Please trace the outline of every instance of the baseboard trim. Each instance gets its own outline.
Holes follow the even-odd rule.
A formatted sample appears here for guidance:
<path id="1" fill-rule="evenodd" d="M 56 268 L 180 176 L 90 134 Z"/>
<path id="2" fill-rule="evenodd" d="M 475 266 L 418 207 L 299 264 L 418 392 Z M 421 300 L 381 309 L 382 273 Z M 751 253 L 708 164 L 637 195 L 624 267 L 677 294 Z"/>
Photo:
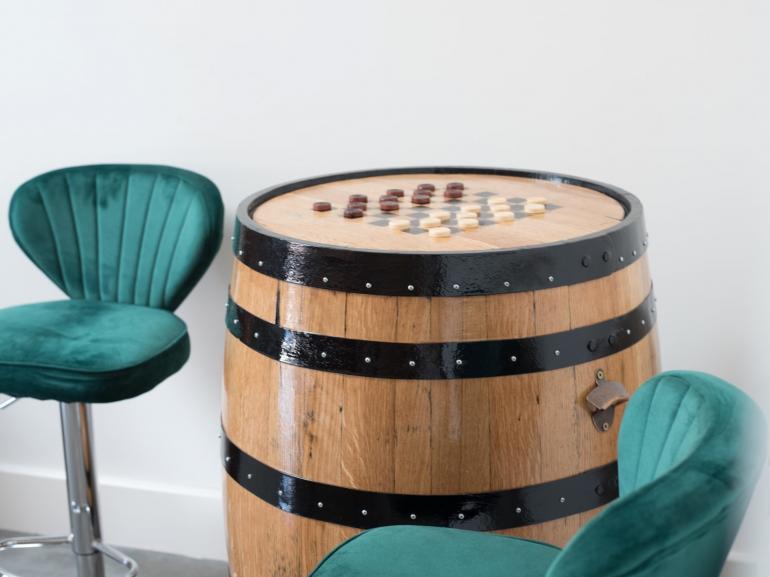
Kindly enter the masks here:
<path id="1" fill-rule="evenodd" d="M 189 487 L 137 483 L 129 480 L 100 476 L 99 485 L 102 527 L 105 541 L 120 546 L 179 554 L 192 557 L 222 560 L 226 559 L 225 534 L 221 493 L 216 490 L 201 490 Z M 63 472 L 0 465 L 0 527 L 29 533 L 62 534 L 67 533 L 68 521 L 66 498 L 66 489 Z"/>

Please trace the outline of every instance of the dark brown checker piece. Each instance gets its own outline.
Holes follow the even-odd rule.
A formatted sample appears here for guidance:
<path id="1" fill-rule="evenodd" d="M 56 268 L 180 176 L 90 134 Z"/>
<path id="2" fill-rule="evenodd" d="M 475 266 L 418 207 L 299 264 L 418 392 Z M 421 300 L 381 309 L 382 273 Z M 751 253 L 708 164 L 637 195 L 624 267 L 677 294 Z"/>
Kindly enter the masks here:
<path id="1" fill-rule="evenodd" d="M 332 207 L 332 206 L 330 202 L 316 202 L 314 203 L 313 204 L 313 210 L 316 211 L 321 212 L 330 211 Z"/>
<path id="2" fill-rule="evenodd" d="M 434 192 L 436 189 L 435 185 L 430 183 L 423 183 L 417 186 L 417 191 L 425 191 Z"/>
<path id="3" fill-rule="evenodd" d="M 382 201 L 379 206 L 381 211 L 386 212 L 390 212 L 399 210 L 400 206 L 398 201 Z"/>
<path id="4" fill-rule="evenodd" d="M 429 204 L 431 201 L 431 197 L 427 195 L 414 195 L 411 200 L 413 201 L 411 202 L 415 204 L 422 205 Z"/>
<path id="5" fill-rule="evenodd" d="M 346 218 L 352 219 L 356 218 L 360 218 L 364 216 L 364 211 L 359 208 L 355 208 L 349 207 L 344 211 L 343 216 Z"/>
<path id="6" fill-rule="evenodd" d="M 398 197 L 397 197 L 393 195 L 386 194 L 380 196 L 379 199 L 380 202 L 398 202 Z"/>
<path id="7" fill-rule="evenodd" d="M 351 194 L 348 199 L 350 203 L 367 203 L 368 199 L 367 195 L 359 194 Z"/>
<path id="8" fill-rule="evenodd" d="M 448 189 L 453 189 L 464 190 L 465 186 L 462 182 L 451 182 L 446 185 L 447 190 Z"/>
<path id="9" fill-rule="evenodd" d="M 404 197 L 404 190 L 402 189 L 390 189 L 386 190 L 386 195 L 398 197 L 399 198 Z"/>
<path id="10" fill-rule="evenodd" d="M 456 188 L 447 188 L 444 192 L 444 197 L 450 199 L 458 199 L 463 197 L 463 190 Z"/>
<path id="11" fill-rule="evenodd" d="M 347 208 L 351 208 L 358 209 L 365 211 L 367 210 L 367 204 L 364 202 L 350 202 Z"/>

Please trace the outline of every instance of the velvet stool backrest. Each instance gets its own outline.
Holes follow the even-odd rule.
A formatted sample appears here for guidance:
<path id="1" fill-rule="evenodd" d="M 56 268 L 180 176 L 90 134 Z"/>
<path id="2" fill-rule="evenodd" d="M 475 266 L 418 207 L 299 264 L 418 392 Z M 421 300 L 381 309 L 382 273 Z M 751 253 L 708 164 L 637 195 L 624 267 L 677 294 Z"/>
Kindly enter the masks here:
<path id="1" fill-rule="evenodd" d="M 610 505 L 575 536 L 549 569 L 547 577 L 717 577 L 731 546 L 764 462 L 766 439 L 765 421 L 756 405 L 742 392 L 716 377 L 696 372 L 662 373 L 649 381 L 634 395 L 625 413 L 619 437 L 619 476 L 621 499 Z"/>
<path id="2" fill-rule="evenodd" d="M 21 185 L 11 199 L 10 224 L 16 241 L 32 261 L 71 298 L 132 304 L 175 310 L 195 285 L 211 262 L 221 243 L 223 212 L 221 197 L 215 185 L 203 176 L 173 167 L 149 165 L 94 165 L 67 168 L 42 174 Z"/>

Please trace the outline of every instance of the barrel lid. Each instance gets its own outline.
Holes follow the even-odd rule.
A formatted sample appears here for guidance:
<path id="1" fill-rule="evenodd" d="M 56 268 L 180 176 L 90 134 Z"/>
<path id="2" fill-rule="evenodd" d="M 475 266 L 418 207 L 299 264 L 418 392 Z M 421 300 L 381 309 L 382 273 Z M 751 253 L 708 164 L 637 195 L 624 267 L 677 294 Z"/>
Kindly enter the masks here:
<path id="1" fill-rule="evenodd" d="M 319 177 L 272 187 L 245 199 L 238 208 L 234 246 L 236 256 L 255 270 L 290 282 L 350 292 L 392 295 L 443 295 L 492 294 L 554 287 L 608 275 L 639 258 L 646 247 L 641 205 L 634 196 L 615 187 L 580 178 L 545 172 L 483 168 L 418 167 L 367 171 Z M 432 234 L 423 219 L 438 211 L 442 232 Z M 405 191 L 394 211 L 392 198 L 379 199 L 393 189 Z M 361 195 L 368 197 L 361 217 Z M 470 212 L 478 216 L 467 223 Z M 352 200 L 357 210 L 347 209 Z"/>

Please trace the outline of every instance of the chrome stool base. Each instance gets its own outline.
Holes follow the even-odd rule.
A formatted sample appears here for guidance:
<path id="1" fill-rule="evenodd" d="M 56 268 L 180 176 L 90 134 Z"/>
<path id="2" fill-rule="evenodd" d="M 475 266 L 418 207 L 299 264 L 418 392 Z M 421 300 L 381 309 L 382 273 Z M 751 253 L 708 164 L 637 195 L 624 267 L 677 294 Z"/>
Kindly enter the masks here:
<path id="1" fill-rule="evenodd" d="M 6 539 L 0 542 L 0 552 L 12 549 L 34 548 L 70 544 L 75 557 L 78 577 L 105 577 L 103 557 L 105 557 L 122 565 L 128 569 L 123 577 L 136 577 L 138 573 L 138 565 L 134 560 L 112 547 L 101 542 L 101 537 L 94 463 L 91 448 L 92 444 L 90 406 L 82 403 L 60 403 L 60 410 L 62 427 L 71 534 L 67 536 L 43 537 L 23 537 Z M 22 577 L 7 572 L 0 568 L 0 577 Z"/>
<path id="2" fill-rule="evenodd" d="M 84 570 L 92 572 L 87 574 L 102 577 L 104 573 L 102 562 L 102 554 L 113 561 L 128 568 L 123 577 L 136 577 L 138 573 L 138 565 L 136 561 L 114 548 L 108 545 L 98 542 L 91 544 L 97 552 L 90 555 L 77 555 L 78 574 L 82 574 Z M 63 545 L 72 543 L 73 535 L 65 536 L 45 537 L 41 536 L 35 537 L 28 537 L 10 538 L 0 541 L 0 552 L 13 549 L 38 548 Z M 24 577 L 6 571 L 0 567 L 0 577 Z"/>

